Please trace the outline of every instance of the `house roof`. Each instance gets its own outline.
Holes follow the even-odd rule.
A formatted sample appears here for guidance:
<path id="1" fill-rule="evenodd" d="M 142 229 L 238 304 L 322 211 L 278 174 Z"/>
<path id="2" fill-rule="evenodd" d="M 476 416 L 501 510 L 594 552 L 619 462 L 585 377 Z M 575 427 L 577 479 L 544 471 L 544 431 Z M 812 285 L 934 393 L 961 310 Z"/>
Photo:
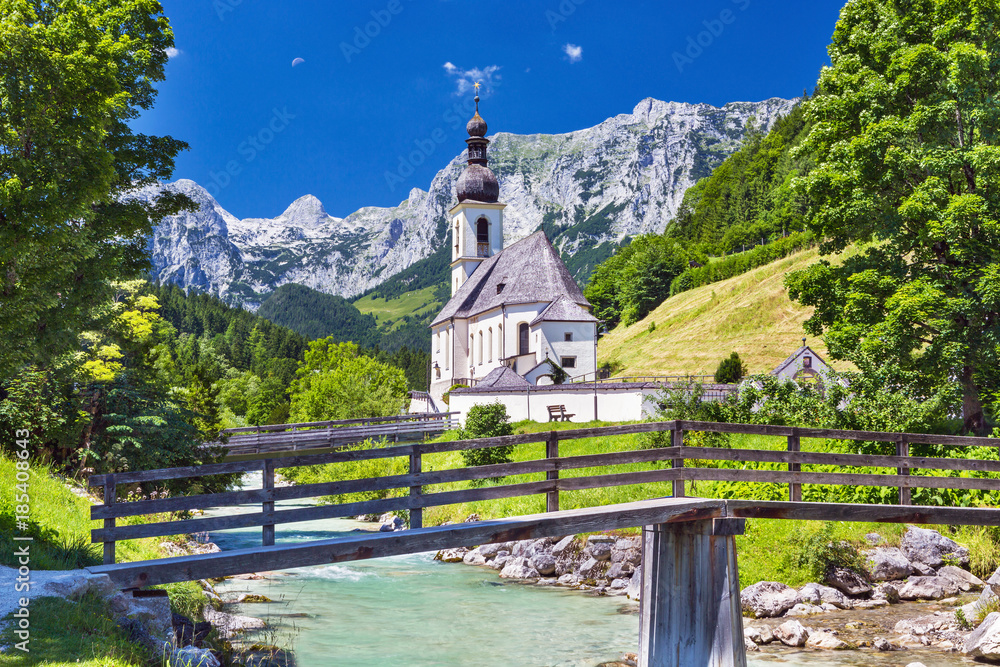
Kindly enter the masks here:
<path id="1" fill-rule="evenodd" d="M 770 374 L 773 375 L 778 375 L 797 359 L 802 356 L 805 352 L 809 352 L 812 356 L 825 366 L 829 367 L 829 364 L 819 355 L 808 346 L 807 345 L 803 345 L 777 366 Z"/>
<path id="2" fill-rule="evenodd" d="M 530 327 L 545 321 L 556 322 L 598 322 L 598 319 L 582 308 L 576 303 L 564 295 L 561 295 L 542 311 L 530 324 Z"/>
<path id="3" fill-rule="evenodd" d="M 590 305 L 543 231 L 538 231 L 508 247 L 496 255 L 483 261 L 449 301 L 432 323 L 431 327 L 452 318 L 469 318 L 504 305 L 524 304 L 556 301 L 561 296 L 566 296 L 571 303 L 586 307 Z M 503 289 L 498 293 L 500 284 Z"/>
<path id="4" fill-rule="evenodd" d="M 505 389 L 522 389 L 531 385 L 510 368 L 504 366 L 493 370 L 477 383 L 476 388 Z"/>

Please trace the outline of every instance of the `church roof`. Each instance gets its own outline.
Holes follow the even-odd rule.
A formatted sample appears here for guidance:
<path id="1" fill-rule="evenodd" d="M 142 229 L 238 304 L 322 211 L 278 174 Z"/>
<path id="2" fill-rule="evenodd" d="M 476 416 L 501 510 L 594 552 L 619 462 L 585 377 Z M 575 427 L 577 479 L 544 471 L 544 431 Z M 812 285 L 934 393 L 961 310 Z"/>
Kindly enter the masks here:
<path id="1" fill-rule="evenodd" d="M 493 370 L 475 385 L 478 388 L 511 389 L 522 389 L 531 385 L 527 381 L 510 368 L 504 366 Z"/>
<path id="2" fill-rule="evenodd" d="M 582 308 L 570 299 L 563 295 L 561 295 L 542 311 L 530 324 L 531 327 L 542 322 L 598 322 L 598 319 Z"/>
<path id="3" fill-rule="evenodd" d="M 553 302 L 563 295 L 572 303 L 581 306 L 590 306 L 543 231 L 538 231 L 508 247 L 496 255 L 483 261 L 449 301 L 432 323 L 431 327 L 452 318 L 468 318 L 505 305 Z"/>

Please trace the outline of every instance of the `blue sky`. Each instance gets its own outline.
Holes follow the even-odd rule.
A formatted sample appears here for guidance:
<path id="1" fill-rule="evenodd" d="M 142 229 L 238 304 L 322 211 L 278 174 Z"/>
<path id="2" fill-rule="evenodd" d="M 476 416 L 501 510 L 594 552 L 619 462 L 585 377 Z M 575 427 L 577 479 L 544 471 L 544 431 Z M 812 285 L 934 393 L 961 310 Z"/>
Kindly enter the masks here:
<path id="1" fill-rule="evenodd" d="M 796 96 L 815 85 L 843 1 L 711 0 L 705 2 L 576 0 L 332 0 L 161 0 L 175 31 L 177 52 L 171 58 L 156 107 L 135 124 L 137 131 L 171 135 L 192 145 L 178 160 L 175 178 L 190 178 L 208 187 L 224 207 L 239 217 L 275 217 L 302 194 L 317 195 L 332 215 L 345 216 L 363 206 L 394 206 L 414 187 L 426 189 L 435 173 L 463 149 L 473 79 L 484 82 L 482 112 L 492 132 L 559 133 L 585 128 L 632 109 L 643 98 L 721 105 L 727 102 Z"/>

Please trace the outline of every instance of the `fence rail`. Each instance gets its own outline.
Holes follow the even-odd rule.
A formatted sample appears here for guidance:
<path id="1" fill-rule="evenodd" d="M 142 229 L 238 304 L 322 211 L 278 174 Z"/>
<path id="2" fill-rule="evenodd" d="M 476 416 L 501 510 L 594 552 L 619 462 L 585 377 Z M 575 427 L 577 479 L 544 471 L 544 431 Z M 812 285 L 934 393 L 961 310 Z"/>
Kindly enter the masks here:
<path id="1" fill-rule="evenodd" d="M 104 488 L 104 504 L 92 507 L 92 519 L 104 521 L 104 527 L 91 532 L 93 541 L 104 543 L 105 563 L 114 563 L 115 543 L 121 540 L 260 526 L 263 546 L 274 545 L 274 528 L 277 524 L 391 511 L 409 510 L 412 527 L 421 527 L 423 508 L 477 501 L 545 494 L 547 512 L 559 510 L 560 492 L 671 481 L 674 498 L 685 496 L 685 482 L 705 480 L 788 484 L 789 501 L 802 501 L 802 484 L 875 486 L 899 489 L 900 505 L 910 505 L 912 488 L 998 490 L 1000 478 L 911 475 L 914 470 L 1000 474 L 1000 461 L 930 456 L 910 456 L 909 445 L 925 444 L 961 447 L 1000 447 L 999 439 L 954 436 L 679 421 L 668 421 L 437 443 L 419 443 L 378 448 L 92 476 L 89 485 Z M 118 503 L 116 489 L 126 485 L 261 470 L 263 488 L 162 499 Z M 409 459 L 407 474 L 275 488 L 275 472 L 283 468 L 398 457 Z M 545 458 L 517 462 L 424 472 L 422 457 L 433 454 L 529 443 L 545 443 Z M 559 456 L 559 442 L 653 432 L 670 432 L 669 446 L 578 456 Z M 685 445 L 685 432 L 712 432 L 785 438 L 785 449 L 728 449 Z M 119 526 L 115 520 L 132 516 L 261 503 L 261 511 L 235 515 Z M 406 495 L 376 500 L 275 510 L 277 501 L 397 488 Z M 895 454 L 856 454 L 822 451 L 801 451 L 804 438 L 883 442 L 895 445 Z M 543 473 L 546 479 L 451 491 L 426 492 L 424 487 L 448 483 Z M 664 463 L 670 466 L 633 472 L 564 477 L 559 472 L 637 463 Z M 802 465 L 895 468 L 896 473 L 802 471 Z M 702 464 L 707 461 L 783 464 L 786 470 L 715 468 Z"/>

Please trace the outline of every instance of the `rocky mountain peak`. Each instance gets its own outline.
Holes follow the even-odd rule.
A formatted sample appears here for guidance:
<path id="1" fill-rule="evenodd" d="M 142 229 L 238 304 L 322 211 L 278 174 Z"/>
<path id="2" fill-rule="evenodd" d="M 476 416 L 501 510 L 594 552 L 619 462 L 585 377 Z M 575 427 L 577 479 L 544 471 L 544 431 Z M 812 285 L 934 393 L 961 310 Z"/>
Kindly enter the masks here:
<path id="1" fill-rule="evenodd" d="M 506 203 L 504 237 L 507 245 L 543 228 L 563 255 L 571 272 L 580 282 L 626 238 L 644 233 L 662 232 L 678 210 L 685 191 L 741 147 L 748 118 L 752 115 L 765 131 L 797 101 L 774 98 L 760 102 L 735 102 L 719 107 L 644 99 L 632 110 L 589 128 L 558 135 L 496 133 L 490 162 L 500 182 L 500 200 Z M 195 182 L 184 179 L 168 186 L 183 191 L 202 206 L 201 211 L 169 217 L 158 226 L 150 242 L 155 278 L 209 291 L 232 303 L 253 309 L 279 285 L 290 282 L 346 297 L 358 295 L 429 255 L 447 242 L 446 212 L 456 203 L 456 183 L 466 159 L 460 145 L 454 147 L 458 154 L 434 177 L 427 191 L 413 187 L 408 198 L 395 207 L 365 207 L 341 219 L 331 217 L 317 198 L 309 194 L 294 201 L 278 218 L 235 219 Z"/>
<path id="2" fill-rule="evenodd" d="M 317 227 L 339 219 L 332 218 L 327 212 L 319 199 L 310 194 L 294 201 L 274 222 L 304 227 Z"/>

